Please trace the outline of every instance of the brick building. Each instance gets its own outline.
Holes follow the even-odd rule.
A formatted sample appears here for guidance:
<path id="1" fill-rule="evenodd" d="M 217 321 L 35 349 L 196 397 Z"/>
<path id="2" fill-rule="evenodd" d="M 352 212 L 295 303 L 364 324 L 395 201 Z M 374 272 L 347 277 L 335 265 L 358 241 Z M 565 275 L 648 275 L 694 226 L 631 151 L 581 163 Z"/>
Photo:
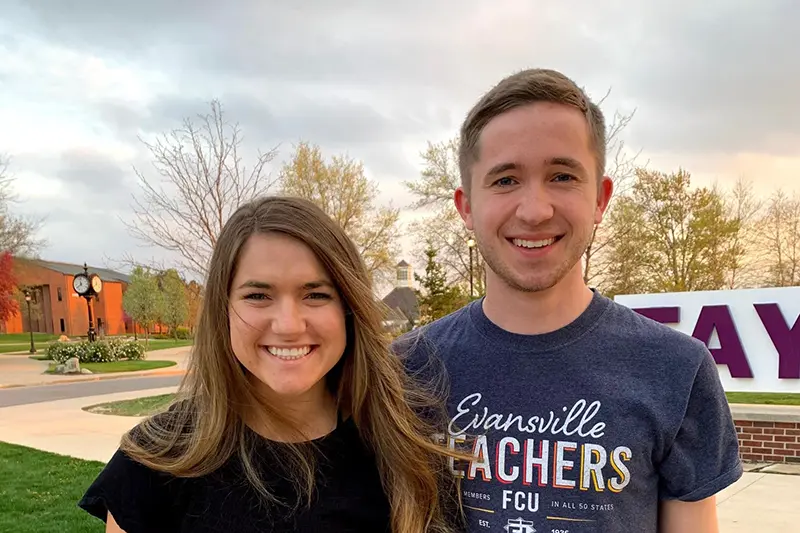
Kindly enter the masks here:
<path id="1" fill-rule="evenodd" d="M 10 319 L 0 323 L 0 330 L 4 333 L 19 333 L 31 331 L 72 336 L 86 336 L 88 329 L 88 313 L 86 300 L 76 294 L 72 286 L 74 275 L 83 271 L 82 265 L 49 261 L 14 258 L 14 272 L 17 278 L 17 286 L 29 288 L 33 313 L 29 324 L 27 307 L 24 301 L 20 306 L 20 312 Z M 131 319 L 125 315 L 122 305 L 122 296 L 130 280 L 127 275 L 106 269 L 89 266 L 89 273 L 99 275 L 103 282 L 102 292 L 92 301 L 92 312 L 97 331 L 107 335 L 115 335 L 133 333 L 133 324 Z"/>

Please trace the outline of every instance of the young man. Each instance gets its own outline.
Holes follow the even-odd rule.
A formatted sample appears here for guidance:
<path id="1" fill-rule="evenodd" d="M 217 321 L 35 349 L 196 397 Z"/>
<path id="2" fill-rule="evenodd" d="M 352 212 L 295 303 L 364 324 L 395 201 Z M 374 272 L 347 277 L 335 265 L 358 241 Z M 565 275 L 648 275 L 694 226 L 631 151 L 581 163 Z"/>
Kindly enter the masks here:
<path id="1" fill-rule="evenodd" d="M 643 317 L 588 288 L 583 281 L 581 258 L 612 196 L 612 182 L 605 174 L 605 123 L 601 112 L 571 80 L 557 72 L 537 68 L 509 76 L 484 95 L 469 113 L 461 129 L 460 165 L 461 185 L 455 193 L 455 203 L 467 227 L 472 230 L 487 265 L 486 297 L 399 340 L 394 349 L 407 355 L 409 368 L 416 371 L 431 361 L 442 363 L 447 378 L 450 443 L 468 447 L 476 459 L 452 468 L 462 479 L 462 495 L 470 531 L 605 533 L 717 533 L 715 494 L 742 476 L 736 433 L 714 362 L 704 343 Z"/>

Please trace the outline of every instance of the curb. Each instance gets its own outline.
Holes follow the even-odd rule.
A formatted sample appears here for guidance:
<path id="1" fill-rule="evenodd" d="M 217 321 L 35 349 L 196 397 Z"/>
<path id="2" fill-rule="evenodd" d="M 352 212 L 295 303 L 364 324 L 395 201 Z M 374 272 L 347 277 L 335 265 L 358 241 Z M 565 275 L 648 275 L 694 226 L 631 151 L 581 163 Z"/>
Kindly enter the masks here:
<path id="1" fill-rule="evenodd" d="M 122 372 L 109 375 L 85 375 L 85 377 L 66 378 L 62 380 L 20 384 L 0 384 L 0 390 L 6 389 L 19 388 L 35 387 L 55 385 L 108 380 L 115 379 L 130 379 L 140 377 L 153 377 L 162 376 L 183 375 L 187 372 L 182 369 L 177 369 L 173 370 L 159 370 L 145 371 L 135 374 Z"/>

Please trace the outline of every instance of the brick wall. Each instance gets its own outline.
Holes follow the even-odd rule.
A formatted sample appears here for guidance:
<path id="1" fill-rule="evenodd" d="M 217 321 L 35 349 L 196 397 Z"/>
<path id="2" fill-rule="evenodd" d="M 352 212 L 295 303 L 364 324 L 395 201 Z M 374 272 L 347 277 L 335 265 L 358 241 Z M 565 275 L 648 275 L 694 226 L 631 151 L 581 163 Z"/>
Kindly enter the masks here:
<path id="1" fill-rule="evenodd" d="M 780 422 L 745 420 L 734 420 L 739 438 L 741 456 L 744 461 L 752 462 L 789 463 L 800 464 L 800 422 Z"/>

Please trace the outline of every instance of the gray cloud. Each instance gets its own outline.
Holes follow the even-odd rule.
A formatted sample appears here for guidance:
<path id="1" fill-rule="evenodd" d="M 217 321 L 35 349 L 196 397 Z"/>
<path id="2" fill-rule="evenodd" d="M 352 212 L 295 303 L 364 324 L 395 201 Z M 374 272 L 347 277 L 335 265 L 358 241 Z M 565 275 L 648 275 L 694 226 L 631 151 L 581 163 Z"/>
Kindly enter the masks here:
<path id="1" fill-rule="evenodd" d="M 711 151 L 756 151 L 778 155 L 794 154 L 800 138 L 800 106 L 796 103 L 800 88 L 800 33 L 796 30 L 800 17 L 800 4 L 787 0 L 770 2 L 714 2 L 707 8 L 682 11 L 657 10 L 648 21 L 648 31 L 636 44 L 626 76 L 626 90 L 639 102 L 642 113 L 633 126 L 637 139 L 649 149 L 694 152 Z M 794 139 L 793 143 L 775 141 L 781 136 Z"/>
<path id="2" fill-rule="evenodd" d="M 107 99 L 94 93 L 81 102 L 64 102 L 73 113 L 97 122 L 91 126 L 131 146 L 137 153 L 136 168 L 151 173 L 146 152 L 137 137 L 176 129 L 184 118 L 207 112 L 210 99 L 221 99 L 228 119 L 241 125 L 246 152 L 282 147 L 276 168 L 288 155 L 293 143 L 303 139 L 319 144 L 328 155 L 345 152 L 361 160 L 397 205 L 406 203 L 399 181 L 417 177 L 419 159 L 402 151 L 407 144 L 456 133 L 462 116 L 478 97 L 505 74 L 537 65 L 562 70 L 597 97 L 612 89 L 605 111 L 639 109 L 625 136 L 627 146 L 694 162 L 704 155 L 751 151 L 777 155 L 795 154 L 800 138 L 800 59 L 799 4 L 793 0 L 713 0 L 709 2 L 620 0 L 616 2 L 500 0 L 494 3 L 476 0 L 413 0 L 388 4 L 366 0 L 273 2 L 239 0 L 231 6 L 215 0 L 163 0 L 121 1 L 0 0 L 0 45 L 13 54 L 22 35 L 164 76 L 172 88 L 158 87 L 144 103 Z M 22 162 L 37 172 L 107 194 L 106 201 L 127 209 L 130 203 L 131 170 L 98 153 L 70 151 L 53 160 Z M 0 81 L 17 88 L 15 95 L 50 100 L 59 96 L 36 81 L 38 73 L 28 70 L 25 79 L 6 73 Z M 107 246 L 132 247 L 130 239 L 114 232 Z M 118 188 L 96 187 L 104 180 L 117 180 Z M 85 220 L 79 211 L 70 211 L 70 221 Z"/>
<path id="3" fill-rule="evenodd" d="M 791 0 L 711 2 L 698 9 L 695 2 L 618 2 L 608 5 L 584 0 L 568 3 L 497 2 L 492 10 L 478 0 L 385 4 L 356 0 L 335 3 L 307 0 L 289 3 L 237 1 L 235 10 L 219 2 L 178 0 L 110 3 L 93 0 L 69 4 L 53 0 L 15 2 L 16 12 L 28 26 L 54 42 L 163 66 L 181 83 L 208 86 L 208 99 L 226 92 L 225 102 L 255 137 L 277 143 L 310 136 L 322 143 L 396 142 L 403 133 L 434 128 L 439 114 L 425 112 L 425 102 L 439 102 L 463 112 L 485 90 L 504 74 L 532 65 L 551 66 L 563 70 L 598 96 L 612 85 L 617 97 L 641 109 L 630 130 L 630 142 L 654 150 L 757 150 L 784 154 L 794 144 L 775 140 L 800 135 L 800 107 L 792 104 L 800 89 L 800 36 L 794 27 L 800 18 L 800 4 Z M 151 107 L 152 129 L 196 111 L 199 101 L 167 99 Z M 139 127 L 134 116 L 112 103 L 103 114 L 114 126 Z M 222 88 L 227 84 L 248 86 L 259 98 Z M 386 113 L 386 102 L 401 112 Z M 349 91 L 360 98 L 343 97 Z"/>

